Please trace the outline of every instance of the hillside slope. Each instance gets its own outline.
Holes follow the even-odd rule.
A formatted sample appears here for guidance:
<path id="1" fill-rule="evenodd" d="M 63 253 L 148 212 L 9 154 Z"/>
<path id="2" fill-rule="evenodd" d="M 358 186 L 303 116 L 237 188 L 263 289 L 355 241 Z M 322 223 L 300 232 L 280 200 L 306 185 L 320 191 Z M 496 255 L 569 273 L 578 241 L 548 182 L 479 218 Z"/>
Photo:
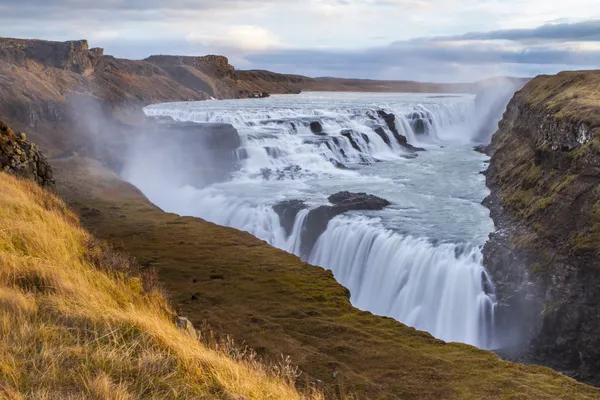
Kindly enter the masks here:
<path id="1" fill-rule="evenodd" d="M 600 385 L 600 263 L 600 71 L 564 72 L 554 76 L 540 76 L 528 83 L 511 101 L 490 148 L 492 157 L 487 179 L 493 195 L 486 201 L 500 231 L 493 235 L 485 250 L 486 266 L 492 273 L 497 284 L 500 303 L 498 311 L 500 336 L 513 339 L 507 346 L 514 346 L 518 354 L 524 347 L 531 353 L 518 355 L 530 361 L 539 362 L 555 367 L 585 381 Z"/>
<path id="2" fill-rule="evenodd" d="M 83 158 L 72 158 L 54 161 L 60 191 L 81 216 L 83 225 L 121 250 L 134 256 L 144 265 L 155 267 L 176 308 L 198 325 L 205 321 L 217 331 L 231 333 L 236 341 L 246 343 L 267 360 L 277 360 L 285 353 L 305 374 L 299 380 L 321 381 L 328 399 L 348 392 L 366 399 L 509 399 L 513 398 L 550 399 L 598 398 L 600 392 L 542 367 L 528 367 L 503 361 L 492 353 L 461 344 L 448 344 L 391 319 L 380 317 L 358 310 L 351 305 L 347 290 L 336 282 L 331 272 L 305 263 L 295 256 L 272 247 L 247 233 L 209 223 L 200 219 L 165 213 L 150 203 L 139 191 L 99 165 Z"/>
<path id="3" fill-rule="evenodd" d="M 255 361 L 231 358 L 223 352 L 209 349 L 189 331 L 176 328 L 174 316 L 163 295 L 152 286 L 152 279 L 134 275 L 132 260 L 110 252 L 78 226 L 77 219 L 58 199 L 32 182 L 22 181 L 0 171 L 0 318 L 0 397 L 4 399 L 101 399 L 193 398 L 198 399 L 280 399 L 321 398 L 319 394 L 303 396 L 295 390 L 292 378 L 285 379 Z"/>

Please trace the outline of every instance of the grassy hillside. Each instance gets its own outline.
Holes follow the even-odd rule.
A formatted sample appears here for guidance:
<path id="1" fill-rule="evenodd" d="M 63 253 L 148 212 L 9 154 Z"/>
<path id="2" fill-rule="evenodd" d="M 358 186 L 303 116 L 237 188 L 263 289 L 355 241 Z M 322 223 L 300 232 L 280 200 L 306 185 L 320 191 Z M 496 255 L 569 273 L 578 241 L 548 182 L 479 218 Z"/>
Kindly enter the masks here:
<path id="1" fill-rule="evenodd" d="M 348 392 L 367 399 L 591 399 L 600 397 L 599 390 L 578 383 L 547 368 L 524 366 L 503 361 L 492 353 L 461 344 L 448 344 L 391 319 L 379 317 L 352 307 L 347 290 L 337 283 L 330 272 L 303 262 L 295 256 L 274 248 L 244 232 L 219 226 L 196 218 L 184 218 L 164 212 L 149 203 L 141 193 L 95 163 L 74 157 L 54 162 L 60 191 L 81 215 L 82 223 L 100 237 L 139 259 L 143 265 L 155 267 L 175 306 L 199 325 L 206 320 L 216 331 L 231 333 L 237 342 L 245 342 L 266 359 L 277 360 L 283 352 L 306 373 L 300 379 L 320 380 L 329 399 Z"/>
<path id="2" fill-rule="evenodd" d="M 252 360 L 234 359 L 201 343 L 189 332 L 176 328 L 174 315 L 161 292 L 152 286 L 152 279 L 133 275 L 130 260 L 106 250 L 78 225 L 77 219 L 59 199 L 33 184 L 0 172 L 0 398 L 13 399 L 204 399 L 303 399 L 283 374 L 276 374 Z"/>

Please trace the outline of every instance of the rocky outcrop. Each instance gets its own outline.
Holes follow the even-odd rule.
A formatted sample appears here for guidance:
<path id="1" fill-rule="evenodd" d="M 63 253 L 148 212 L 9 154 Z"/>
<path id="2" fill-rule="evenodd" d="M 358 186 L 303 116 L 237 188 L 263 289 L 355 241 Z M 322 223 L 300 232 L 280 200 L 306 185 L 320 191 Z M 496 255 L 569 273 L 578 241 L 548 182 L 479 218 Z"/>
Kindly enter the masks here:
<path id="1" fill-rule="evenodd" d="M 484 250 L 484 263 L 497 286 L 498 306 L 496 323 L 499 342 L 511 356 L 528 361 L 545 364 L 586 382 L 600 385 L 600 301 L 600 190 L 600 97 L 600 72 L 570 72 L 552 76 L 541 76 L 528 83 L 510 102 L 489 149 L 492 157 L 487 175 L 487 181 L 492 193 L 486 201 L 498 229 L 491 237 Z"/>
<path id="2" fill-rule="evenodd" d="M 303 201 L 299 200 L 287 200 L 278 203 L 273 206 L 273 210 L 277 213 L 280 219 L 280 222 L 285 231 L 288 236 L 292 233 L 296 218 L 299 212 L 309 207 Z"/>
<path id="3" fill-rule="evenodd" d="M 394 137 L 399 144 L 405 148 L 410 151 L 425 151 L 425 149 L 413 146 L 414 145 L 410 144 L 405 136 L 400 134 L 396 126 L 395 118 L 395 114 L 388 113 L 383 110 L 378 110 L 377 113 L 379 117 L 383 119 L 392 133 Z M 386 132 L 382 132 L 380 128 L 376 128 L 375 132 L 381 137 L 384 138 Z M 385 137 L 384 141 L 390 146 L 389 138 Z M 380 129 L 379 131 L 376 129 Z"/>
<path id="4" fill-rule="evenodd" d="M 329 221 L 337 216 L 350 211 L 365 210 L 381 210 L 390 205 L 390 202 L 376 196 L 363 193 L 353 193 L 345 191 L 334 194 L 328 197 L 329 202 L 333 205 L 326 205 L 318 207 L 310 211 L 302 228 L 301 239 L 301 256 L 306 259 L 310 254 L 317 240 L 326 229 Z M 294 200 L 277 203 L 273 208 L 279 216 L 282 224 L 289 236 L 294 225 L 295 218 L 299 212 L 307 207 L 302 201 Z"/>
<path id="5" fill-rule="evenodd" d="M 94 71 L 94 66 L 103 55 L 102 49 L 94 49 L 90 50 L 87 40 L 82 40 L 62 42 L 56 42 L 37 40 L 9 39 L 0 39 L 0 58 L 16 64 L 21 64 L 29 59 L 48 67 L 71 71 L 86 76 L 91 75 Z"/>
<path id="6" fill-rule="evenodd" d="M 14 133 L 4 122 L 0 121 L 0 171 L 4 172 L 37 182 L 40 185 L 49 189 L 54 189 L 54 182 L 52 169 L 41 152 L 36 145 L 28 141 L 25 133 Z"/>

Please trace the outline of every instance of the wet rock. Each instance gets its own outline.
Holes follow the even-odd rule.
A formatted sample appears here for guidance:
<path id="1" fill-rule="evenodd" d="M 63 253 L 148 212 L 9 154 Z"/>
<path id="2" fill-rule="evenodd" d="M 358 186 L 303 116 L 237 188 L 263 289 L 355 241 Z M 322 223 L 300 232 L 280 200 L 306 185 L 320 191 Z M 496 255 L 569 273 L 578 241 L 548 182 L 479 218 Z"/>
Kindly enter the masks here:
<path id="1" fill-rule="evenodd" d="M 379 136 L 380 136 L 383 141 L 389 146 L 391 146 L 391 141 L 389 137 L 386 133 L 383 127 L 378 127 L 374 129 L 374 132 Z"/>
<path id="2" fill-rule="evenodd" d="M 349 141 L 352 147 L 359 152 L 363 152 L 362 151 L 360 147 L 356 141 L 353 136 L 354 131 L 353 131 L 349 129 L 345 130 L 342 130 L 341 132 L 342 136 L 346 137 Z"/>
<path id="3" fill-rule="evenodd" d="M 293 229 L 297 215 L 301 211 L 308 207 L 303 201 L 299 200 L 287 200 L 278 203 L 273 206 L 273 210 L 277 213 L 280 219 L 280 222 L 285 231 L 288 237 L 290 235 Z"/>
<path id="4" fill-rule="evenodd" d="M 426 125 L 424 120 L 420 118 L 413 120 L 412 125 L 413 131 L 417 134 L 423 135 L 426 134 Z"/>
<path id="5" fill-rule="evenodd" d="M 381 210 L 392 203 L 376 196 L 363 193 L 352 193 L 347 191 L 336 193 L 327 199 L 334 205 L 330 206 L 321 206 L 311 211 L 308 215 L 302 232 L 301 249 L 301 256 L 306 259 L 310 254 L 317 240 L 326 229 L 330 220 L 337 216 L 349 211 L 366 210 Z"/>
<path id="6" fill-rule="evenodd" d="M 310 127 L 311 131 L 313 134 L 322 135 L 324 134 L 322 125 L 321 123 L 317 121 L 314 121 L 310 123 Z"/>
<path id="7" fill-rule="evenodd" d="M 488 146 L 483 144 L 474 147 L 473 150 L 480 153 L 488 155 L 487 154 L 487 150 Z"/>
<path id="8" fill-rule="evenodd" d="M 392 133 L 395 139 L 399 144 L 405 148 L 410 151 L 425 151 L 425 149 L 414 146 L 410 144 L 405 136 L 399 133 L 395 121 L 396 119 L 394 114 L 388 113 L 383 110 L 378 110 L 377 112 L 378 116 L 384 120 L 387 126 Z M 390 140 L 383 129 L 379 127 L 374 130 L 385 141 L 388 146 L 391 146 Z"/>

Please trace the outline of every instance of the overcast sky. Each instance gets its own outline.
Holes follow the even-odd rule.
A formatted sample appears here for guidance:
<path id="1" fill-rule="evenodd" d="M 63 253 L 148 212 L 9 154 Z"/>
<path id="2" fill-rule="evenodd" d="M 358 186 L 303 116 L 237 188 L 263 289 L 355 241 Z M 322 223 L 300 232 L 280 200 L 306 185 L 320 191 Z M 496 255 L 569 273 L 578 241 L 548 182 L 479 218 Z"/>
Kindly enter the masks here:
<path id="1" fill-rule="evenodd" d="M 105 47 L 106 53 L 121 57 L 141 59 L 153 54 L 176 54 L 187 55 L 224 54 L 239 69 L 258 68 L 305 75 L 434 81 L 469 81 L 496 75 L 531 76 L 541 73 L 553 73 L 566 69 L 600 69 L 600 0 L 259 0 L 0 0 L 0 36 L 64 40 L 86 38 L 93 47 Z"/>

